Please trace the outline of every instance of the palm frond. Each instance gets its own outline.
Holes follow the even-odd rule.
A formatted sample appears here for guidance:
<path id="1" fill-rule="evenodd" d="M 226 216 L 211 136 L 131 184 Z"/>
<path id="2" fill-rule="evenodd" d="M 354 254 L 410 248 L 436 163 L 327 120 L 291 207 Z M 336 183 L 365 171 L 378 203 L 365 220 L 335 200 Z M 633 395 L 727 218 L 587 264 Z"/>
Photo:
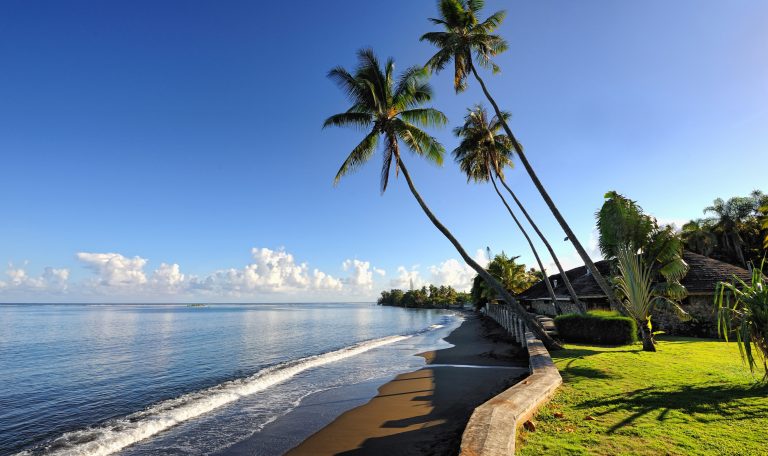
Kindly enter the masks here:
<path id="1" fill-rule="evenodd" d="M 445 125 L 448 121 L 446 116 L 439 110 L 432 108 L 418 108 L 400 112 L 400 117 L 404 120 L 409 123 L 426 127 L 440 127 Z"/>
<path id="2" fill-rule="evenodd" d="M 399 119 L 394 125 L 398 136 L 412 151 L 421 156 L 438 165 L 442 165 L 443 161 L 444 149 L 437 139 L 429 135 L 415 126 Z"/>
<path id="3" fill-rule="evenodd" d="M 345 112 L 328 117 L 323 124 L 323 129 L 331 126 L 340 127 L 353 126 L 362 129 L 366 129 L 371 127 L 373 122 L 372 117 L 369 113 L 355 112 Z"/>
<path id="4" fill-rule="evenodd" d="M 337 185 L 341 178 L 345 175 L 357 169 L 370 159 L 375 151 L 378 141 L 379 132 L 375 129 L 374 129 L 353 149 L 341 166 L 334 179 L 334 185 Z"/>

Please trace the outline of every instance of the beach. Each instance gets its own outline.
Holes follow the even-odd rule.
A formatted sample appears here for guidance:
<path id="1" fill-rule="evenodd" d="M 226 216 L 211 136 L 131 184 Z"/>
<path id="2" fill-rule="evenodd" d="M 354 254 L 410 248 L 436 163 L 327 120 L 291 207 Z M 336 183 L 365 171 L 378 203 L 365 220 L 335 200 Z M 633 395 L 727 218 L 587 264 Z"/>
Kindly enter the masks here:
<path id="1" fill-rule="evenodd" d="M 441 455 L 458 453 L 462 430 L 476 407 L 528 375 L 526 352 L 510 340 L 496 323 L 469 313 L 460 326 L 444 339 L 454 347 L 422 353 L 428 365 L 423 368 L 399 375 L 378 389 L 378 394 L 367 403 L 343 413 L 331 423 L 288 452 L 290 456 L 343 454 L 352 455 Z"/>

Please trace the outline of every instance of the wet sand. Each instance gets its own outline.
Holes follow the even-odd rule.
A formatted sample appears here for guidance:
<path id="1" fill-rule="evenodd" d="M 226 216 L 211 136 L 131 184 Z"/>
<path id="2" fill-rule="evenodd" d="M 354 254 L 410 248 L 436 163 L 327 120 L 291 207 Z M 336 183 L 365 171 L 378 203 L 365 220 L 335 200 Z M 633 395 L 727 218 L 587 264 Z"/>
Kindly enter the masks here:
<path id="1" fill-rule="evenodd" d="M 422 354 L 428 363 L 427 367 L 401 375 L 379 388 L 377 395 L 367 403 L 344 413 L 331 423 L 287 453 L 292 456 L 341 454 L 346 455 L 448 455 L 458 453 L 461 434 L 474 408 L 515 383 L 527 374 L 527 359 L 520 348 L 509 340 L 497 324 L 470 314 L 464 322 L 445 339 L 455 347 Z"/>

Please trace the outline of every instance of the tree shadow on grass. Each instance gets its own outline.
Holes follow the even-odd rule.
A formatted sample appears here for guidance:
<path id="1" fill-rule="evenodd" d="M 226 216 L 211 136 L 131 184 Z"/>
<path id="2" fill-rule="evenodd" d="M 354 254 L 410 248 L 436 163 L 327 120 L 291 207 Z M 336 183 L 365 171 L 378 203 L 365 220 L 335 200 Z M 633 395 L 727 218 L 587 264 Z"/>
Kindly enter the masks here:
<path id="1" fill-rule="evenodd" d="M 663 390 L 653 387 L 638 389 L 632 392 L 619 394 L 608 397 L 586 401 L 578 407 L 587 409 L 609 407 L 606 411 L 592 414 L 600 416 L 619 411 L 631 411 L 630 416 L 613 425 L 607 432 L 612 433 L 651 413 L 658 411 L 657 421 L 665 421 L 670 411 L 679 411 L 702 423 L 726 420 L 731 421 L 746 420 L 768 416 L 768 401 L 756 401 L 755 398 L 766 398 L 768 394 L 768 385 L 758 385 L 750 387 L 731 387 L 719 385 L 710 386 L 685 386 L 677 390 Z"/>

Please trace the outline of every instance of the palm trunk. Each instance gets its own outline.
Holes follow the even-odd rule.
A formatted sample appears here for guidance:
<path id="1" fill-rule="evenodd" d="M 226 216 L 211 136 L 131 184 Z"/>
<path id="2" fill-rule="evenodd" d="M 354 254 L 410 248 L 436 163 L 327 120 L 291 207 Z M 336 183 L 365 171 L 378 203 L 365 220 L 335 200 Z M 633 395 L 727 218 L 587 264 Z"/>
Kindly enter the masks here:
<path id="1" fill-rule="evenodd" d="M 656 349 L 652 333 L 645 327 L 643 323 L 639 322 L 638 321 L 638 325 L 641 333 L 643 347 L 643 351 L 656 352 Z"/>
<path id="2" fill-rule="evenodd" d="M 504 177 L 498 177 L 502 184 L 513 198 L 515 202 L 522 212 L 549 252 L 556 266 L 572 300 L 582 314 L 586 313 L 586 306 L 579 299 L 556 254 L 548 241 L 535 223 L 510 187 L 506 183 Z"/>
<path id="3" fill-rule="evenodd" d="M 557 299 L 554 291 L 545 269 L 536 249 L 529 236 L 501 193 L 498 188 L 493 175 L 489 175 L 490 179 L 497 194 L 500 198 L 519 229 L 527 241 L 542 272 L 543 280 L 551 299 L 557 313 L 559 313 L 559 309 L 557 303 Z"/>
<path id="4" fill-rule="evenodd" d="M 527 327 L 540 339 L 549 350 L 557 350 L 562 348 L 558 343 L 547 334 L 539 323 L 527 312 L 523 308 L 519 303 L 500 283 L 475 261 L 470 257 L 458 241 L 440 221 L 434 215 L 423 200 L 414 185 L 407 170 L 398 154 L 396 154 L 396 166 L 400 169 L 408 184 L 410 190 L 422 209 L 433 224 L 453 245 L 465 262 L 477 272 L 498 294 L 502 299 L 508 303 L 516 314 L 525 322 Z"/>
<path id="5" fill-rule="evenodd" d="M 516 152 L 519 156 L 520 160 L 548 207 L 575 248 L 601 289 L 606 295 L 612 307 L 616 309 L 621 307 L 607 283 L 599 272 L 591 259 L 563 217 L 538 178 L 527 159 L 520 145 L 503 117 L 500 109 L 495 101 L 490 94 L 484 82 L 477 72 L 474 64 L 470 62 L 470 67 L 474 76 L 480 84 L 485 95 L 491 104 L 506 133 L 512 142 Z"/>

